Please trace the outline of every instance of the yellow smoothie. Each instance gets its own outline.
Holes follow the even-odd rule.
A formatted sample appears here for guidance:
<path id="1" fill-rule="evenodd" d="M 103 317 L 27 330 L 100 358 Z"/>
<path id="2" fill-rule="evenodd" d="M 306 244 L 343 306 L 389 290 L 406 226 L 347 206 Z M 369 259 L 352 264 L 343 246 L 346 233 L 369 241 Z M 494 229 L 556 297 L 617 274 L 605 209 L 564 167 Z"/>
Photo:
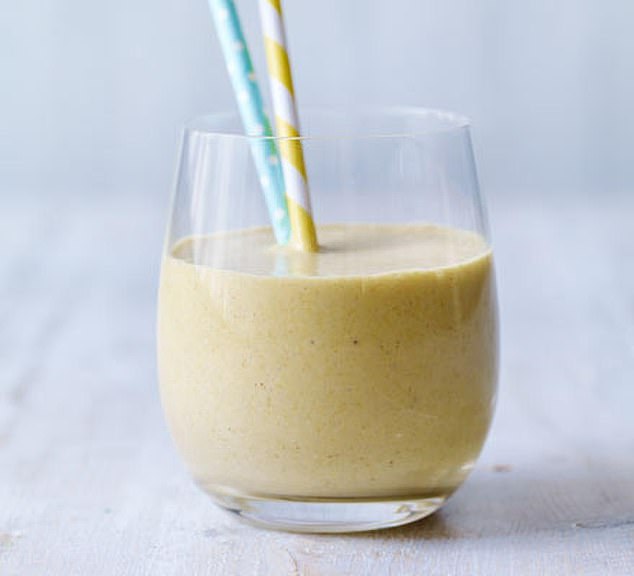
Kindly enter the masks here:
<path id="1" fill-rule="evenodd" d="M 198 483 L 210 493 L 293 498 L 356 498 L 445 497 L 463 481 L 482 447 L 491 419 L 497 379 L 497 324 L 492 257 L 487 241 L 473 232 L 428 225 L 353 225 L 320 226 L 317 233 L 323 249 L 315 255 L 275 246 L 269 228 L 183 239 L 170 249 L 163 262 L 159 297 L 158 352 L 162 403 L 174 438 Z"/>

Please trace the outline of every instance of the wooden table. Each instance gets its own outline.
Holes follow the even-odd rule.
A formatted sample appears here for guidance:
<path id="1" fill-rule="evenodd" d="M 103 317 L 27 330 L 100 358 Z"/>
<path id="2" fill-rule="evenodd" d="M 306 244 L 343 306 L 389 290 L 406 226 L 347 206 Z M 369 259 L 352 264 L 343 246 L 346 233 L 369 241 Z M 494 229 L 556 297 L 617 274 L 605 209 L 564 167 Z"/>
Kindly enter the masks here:
<path id="1" fill-rule="evenodd" d="M 634 198 L 601 196 L 595 198 L 518 194 L 490 199 L 501 298 L 502 346 L 501 392 L 494 427 L 475 473 L 441 512 L 412 526 L 371 534 L 336 536 L 293 535 L 253 529 L 214 507 L 191 483 L 167 436 L 157 396 L 154 343 L 154 310 L 165 202 L 143 197 L 72 197 L 16 194 L 0 214 L 0 575 L 284 575 L 634 574 Z"/>

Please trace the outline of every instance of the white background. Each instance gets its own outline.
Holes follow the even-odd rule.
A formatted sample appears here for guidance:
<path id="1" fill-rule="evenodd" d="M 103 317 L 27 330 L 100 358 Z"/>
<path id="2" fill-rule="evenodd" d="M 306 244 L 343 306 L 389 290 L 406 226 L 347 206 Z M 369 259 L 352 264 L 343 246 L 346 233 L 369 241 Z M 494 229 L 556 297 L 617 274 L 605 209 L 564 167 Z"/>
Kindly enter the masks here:
<path id="1" fill-rule="evenodd" d="M 490 194 L 534 194 L 536 190 L 593 194 L 598 199 L 626 188 L 634 178 L 634 153 L 632 149 L 634 86 L 634 3 L 628 0 L 533 0 L 529 2 L 492 0 L 286 0 L 285 7 L 299 105 L 374 103 L 420 105 L 453 109 L 470 115 L 483 188 Z M 196 115 L 234 108 L 232 94 L 205 0 L 6 0 L 0 14 L 0 193 L 4 195 L 33 190 L 77 194 L 141 194 L 165 202 L 170 191 L 181 122 Z M 256 0 L 238 1 L 261 82 L 265 79 Z"/>

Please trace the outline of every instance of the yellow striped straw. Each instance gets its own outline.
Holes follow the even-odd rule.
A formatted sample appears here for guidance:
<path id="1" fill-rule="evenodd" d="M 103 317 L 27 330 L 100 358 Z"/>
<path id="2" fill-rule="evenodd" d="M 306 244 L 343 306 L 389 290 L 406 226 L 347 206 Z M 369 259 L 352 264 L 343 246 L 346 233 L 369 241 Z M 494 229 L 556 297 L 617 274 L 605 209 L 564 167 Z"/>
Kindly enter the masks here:
<path id="1" fill-rule="evenodd" d="M 309 190 L 300 135 L 299 123 L 290 66 L 281 4 L 281 0 L 260 0 L 259 4 L 269 73 L 277 136 L 282 138 L 279 142 L 279 148 L 282 159 L 282 167 L 293 240 L 303 251 L 314 252 L 319 251 L 310 202 Z"/>

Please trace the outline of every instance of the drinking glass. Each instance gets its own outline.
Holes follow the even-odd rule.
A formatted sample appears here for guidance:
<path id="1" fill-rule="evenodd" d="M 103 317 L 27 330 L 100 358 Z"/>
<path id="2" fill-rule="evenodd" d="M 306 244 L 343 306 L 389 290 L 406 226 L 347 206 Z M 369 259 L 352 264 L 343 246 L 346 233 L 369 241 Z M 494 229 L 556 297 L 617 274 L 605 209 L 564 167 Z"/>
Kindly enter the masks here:
<path id="1" fill-rule="evenodd" d="M 476 461 L 488 432 L 497 395 L 498 327 L 493 259 L 483 198 L 479 191 L 467 119 L 453 113 L 415 108 L 367 110 L 307 110 L 303 115 L 303 148 L 320 251 L 307 253 L 292 245 L 276 245 L 252 152 L 260 139 L 243 135 L 237 114 L 215 115 L 194 120 L 185 128 L 163 258 L 158 309 L 158 353 L 161 401 L 172 436 L 196 483 L 219 505 L 261 526 L 308 532 L 343 532 L 376 529 L 412 522 L 433 512 L 462 484 Z"/>

